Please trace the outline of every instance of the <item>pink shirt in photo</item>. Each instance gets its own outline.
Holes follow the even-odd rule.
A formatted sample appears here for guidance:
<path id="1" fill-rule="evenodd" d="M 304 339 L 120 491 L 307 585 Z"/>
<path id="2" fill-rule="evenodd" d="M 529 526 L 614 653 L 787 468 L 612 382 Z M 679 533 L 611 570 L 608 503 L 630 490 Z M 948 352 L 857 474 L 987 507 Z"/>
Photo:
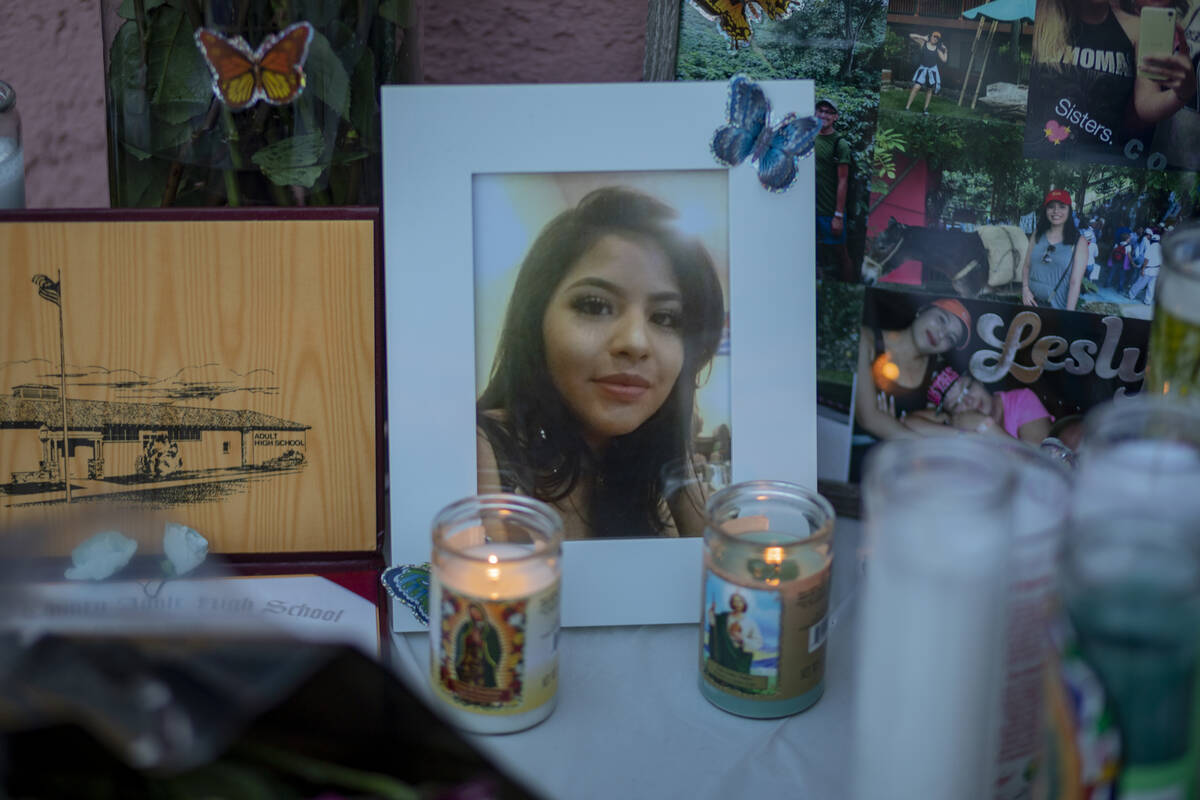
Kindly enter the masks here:
<path id="1" fill-rule="evenodd" d="M 1035 393 L 1031 389 L 1023 388 L 1009 391 L 996 392 L 995 396 L 1001 400 L 1003 409 L 1003 424 L 1005 431 L 1015 438 L 1019 438 L 1019 428 L 1028 422 L 1048 416 L 1052 422 L 1055 418 L 1047 411 Z"/>

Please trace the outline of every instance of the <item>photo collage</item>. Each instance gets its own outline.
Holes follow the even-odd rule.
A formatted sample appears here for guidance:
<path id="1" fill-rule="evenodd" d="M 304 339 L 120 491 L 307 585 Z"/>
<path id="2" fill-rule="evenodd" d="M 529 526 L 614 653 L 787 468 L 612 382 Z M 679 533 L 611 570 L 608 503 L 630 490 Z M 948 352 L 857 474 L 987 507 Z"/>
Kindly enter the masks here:
<path id="1" fill-rule="evenodd" d="M 819 0 L 734 3 L 747 22 L 731 21 L 725 4 L 686 0 L 681 11 L 677 79 L 718 80 L 740 73 L 755 78 L 807 78 L 816 85 L 816 213 L 818 304 L 818 442 L 821 479 L 858 483 L 865 454 L 883 439 L 974 431 L 1023 440 L 1070 461 L 1079 444 L 1081 418 L 1093 405 L 1141 391 L 1162 239 L 1177 225 L 1200 215 L 1200 96 L 1196 84 L 1200 49 L 1200 0 Z"/>

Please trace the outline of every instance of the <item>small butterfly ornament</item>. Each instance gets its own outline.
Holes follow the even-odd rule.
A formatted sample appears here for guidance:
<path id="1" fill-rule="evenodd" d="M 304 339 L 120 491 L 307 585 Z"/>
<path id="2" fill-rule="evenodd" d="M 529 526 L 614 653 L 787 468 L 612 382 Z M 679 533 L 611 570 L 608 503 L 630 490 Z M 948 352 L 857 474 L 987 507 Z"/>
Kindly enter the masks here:
<path id="1" fill-rule="evenodd" d="M 786 19 L 790 16 L 796 0 L 703 0 L 691 0 L 691 3 L 705 18 L 716 22 L 720 31 L 727 41 L 731 49 L 735 50 L 749 45 L 753 34 L 751 22 L 757 24 L 765 17 L 774 21 Z"/>
<path id="2" fill-rule="evenodd" d="M 429 624 L 429 594 L 431 565 L 427 562 L 422 564 L 408 564 L 388 568 L 382 573 L 381 580 L 388 594 L 406 606 L 423 626 Z"/>
<path id="3" fill-rule="evenodd" d="M 288 105 L 301 94 L 305 86 L 305 76 L 303 68 L 314 33 L 312 25 L 307 22 L 297 22 L 275 34 L 267 36 L 254 51 L 242 37 L 230 39 L 206 28 L 197 29 L 195 40 L 208 65 L 213 78 L 213 93 L 231 110 L 237 111 L 250 107 L 261 99 L 273 105 Z"/>
<path id="4" fill-rule="evenodd" d="M 761 86 L 740 75 L 731 79 L 728 112 L 729 123 L 717 129 L 712 140 L 711 149 L 718 162 L 729 167 L 737 166 L 747 159 L 756 163 L 759 181 L 768 191 L 783 192 L 793 184 L 798 173 L 797 158 L 811 155 L 821 124 L 817 117 L 801 117 L 795 114 L 787 114 L 775 128 L 770 125 L 770 105 Z"/>

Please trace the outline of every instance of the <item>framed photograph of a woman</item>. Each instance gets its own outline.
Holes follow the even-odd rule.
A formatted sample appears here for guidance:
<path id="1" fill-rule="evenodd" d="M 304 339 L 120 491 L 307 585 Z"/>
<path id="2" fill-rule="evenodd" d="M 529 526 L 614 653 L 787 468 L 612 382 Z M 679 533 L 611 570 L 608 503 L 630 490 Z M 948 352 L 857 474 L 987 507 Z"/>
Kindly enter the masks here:
<path id="1" fill-rule="evenodd" d="M 729 123 L 726 83 L 460 87 L 389 87 L 384 91 L 385 273 L 388 342 L 391 564 L 428 561 L 430 522 L 440 507 L 470 494 L 505 491 L 536 497 L 554 506 L 564 521 L 563 623 L 569 625 L 687 622 L 699 619 L 700 540 L 707 496 L 725 483 L 766 476 L 815 485 L 815 323 L 812 232 L 794 221 L 812 213 L 812 159 L 798 159 L 799 179 L 790 191 L 767 192 L 750 161 L 734 169 L 720 167 L 709 149 L 715 129 Z M 812 115 L 813 91 L 808 81 L 761 82 L 776 114 Z M 396 630 L 416 630 L 416 620 L 398 608 Z"/>
<path id="2" fill-rule="evenodd" d="M 476 364 L 479 491 L 517 491 L 548 501 L 563 515 L 565 539 L 696 536 L 702 532 L 705 497 L 727 480 L 732 437 L 721 436 L 729 427 L 729 352 L 721 347 L 727 314 L 727 175 L 721 170 L 659 172 L 477 175 L 473 181 L 476 320 Z"/>

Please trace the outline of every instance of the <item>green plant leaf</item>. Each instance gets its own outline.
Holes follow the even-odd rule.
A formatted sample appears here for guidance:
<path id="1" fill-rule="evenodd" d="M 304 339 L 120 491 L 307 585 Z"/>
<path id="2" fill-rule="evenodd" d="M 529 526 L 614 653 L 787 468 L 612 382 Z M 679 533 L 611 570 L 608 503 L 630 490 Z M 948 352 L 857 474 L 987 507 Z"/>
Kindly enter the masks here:
<path id="1" fill-rule="evenodd" d="M 325 36 L 319 32 L 315 32 L 305 67 L 307 82 L 306 92 L 311 92 L 344 119 L 348 114 L 350 102 L 350 80 L 345 68 L 334 52 Z"/>
<path id="2" fill-rule="evenodd" d="M 147 160 L 135 164 L 123 157 L 119 157 L 116 170 L 116 204 L 120 207 L 155 207 L 160 206 L 170 164 L 160 159 Z"/>
<path id="3" fill-rule="evenodd" d="M 110 48 L 110 69 L 108 79 L 108 114 L 115 144 L 124 145 L 134 157 L 140 160 L 149 157 L 150 143 L 150 123 L 149 106 L 146 91 L 146 72 L 141 60 L 139 37 L 136 25 L 128 21 L 117 30 Z"/>
<path id="4" fill-rule="evenodd" d="M 327 39 L 330 46 L 342 63 L 348 74 L 352 74 L 368 49 L 368 45 L 361 39 L 357 35 L 353 29 L 341 20 L 337 20 L 326 28 Z"/>
<path id="5" fill-rule="evenodd" d="M 156 116 L 152 115 L 150 138 L 151 149 L 153 153 L 161 153 L 168 150 L 173 150 L 190 142 L 193 136 L 194 128 L 190 121 L 175 123 L 159 120 Z"/>
<path id="6" fill-rule="evenodd" d="M 401 27 L 410 27 L 412 23 L 412 5 L 411 0 L 381 0 L 378 11 L 379 16 Z"/>
<path id="7" fill-rule="evenodd" d="M 139 161 L 143 161 L 151 157 L 151 153 L 138 147 L 130 142 L 127 138 L 122 143 L 122 145 L 127 152 Z"/>
<path id="8" fill-rule="evenodd" d="M 367 158 L 370 154 L 364 151 L 359 150 L 351 151 L 343 149 L 334 152 L 331 161 L 332 165 L 342 165 Z"/>
<path id="9" fill-rule="evenodd" d="M 113 90 L 130 88 L 143 89 L 145 85 L 145 71 L 142 64 L 136 24 L 128 22 L 121 25 L 114 36 L 110 49 L 109 83 Z"/>
<path id="10" fill-rule="evenodd" d="M 323 134 L 318 132 L 291 137 L 277 141 L 260 149 L 250 159 L 261 168 L 279 169 L 298 166 L 310 166 L 319 163 L 324 150 Z"/>
<path id="11" fill-rule="evenodd" d="M 264 174 L 275 184 L 283 186 L 298 185 L 311 190 L 324 169 L 318 165 L 311 167 L 297 167 L 274 170 L 263 169 Z"/>
<path id="12" fill-rule="evenodd" d="M 281 140 L 258 150 L 251 159 L 271 181 L 279 185 L 300 185 L 310 189 L 325 166 L 319 164 L 325 149 L 324 136 L 320 133 L 310 133 Z"/>
<path id="13" fill-rule="evenodd" d="M 329 0 L 293 0 L 290 10 L 296 21 L 304 20 L 309 22 L 316 27 L 323 28 L 338 17 L 339 10 L 337 2 L 329 2 Z"/>
<path id="14" fill-rule="evenodd" d="M 136 18 L 133 0 L 123 0 L 117 12 L 118 16 L 127 20 L 133 20 Z M 147 12 L 164 4 L 167 0 L 145 0 L 145 9 Z"/>
<path id="15" fill-rule="evenodd" d="M 367 49 L 355 67 L 348 120 L 359 136 L 360 142 L 369 149 L 373 149 L 379 143 L 379 112 L 374 71 L 374 56 L 371 50 Z"/>
<path id="16" fill-rule="evenodd" d="M 182 123 L 206 111 L 213 99 L 210 72 L 194 40 L 194 31 L 190 23 L 182 12 L 172 7 L 163 7 L 154 15 L 148 48 L 148 69 L 150 97 L 156 115 L 171 124 Z"/>

